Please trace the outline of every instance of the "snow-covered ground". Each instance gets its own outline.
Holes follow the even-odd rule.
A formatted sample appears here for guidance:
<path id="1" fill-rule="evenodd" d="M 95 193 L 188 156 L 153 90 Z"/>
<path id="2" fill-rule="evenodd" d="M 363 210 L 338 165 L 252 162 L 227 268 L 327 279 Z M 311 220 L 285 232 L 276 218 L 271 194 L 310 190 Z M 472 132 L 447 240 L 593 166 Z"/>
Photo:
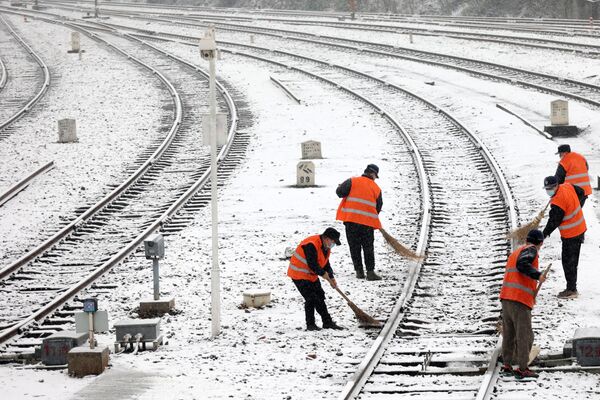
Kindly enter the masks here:
<path id="1" fill-rule="evenodd" d="M 337 398 L 338 391 L 372 343 L 372 336 L 356 326 L 353 314 L 335 292 L 325 284 L 328 305 L 335 320 L 348 330 L 305 332 L 301 297 L 286 275 L 287 262 L 281 259 L 286 247 L 294 247 L 300 240 L 329 226 L 344 229 L 334 218 L 338 202 L 334 187 L 349 176 L 360 174 L 367 163 L 378 163 L 384 199 L 383 223 L 402 239 L 409 241 L 418 228 L 397 223 L 418 213 L 418 192 L 409 154 L 387 122 L 363 104 L 340 91 L 305 77 L 238 56 L 226 55 L 218 65 L 219 75 L 245 94 L 255 117 L 247 157 L 233 178 L 220 190 L 220 257 L 222 288 L 222 335 L 210 340 L 210 269 L 211 249 L 210 208 L 201 211 L 192 225 L 167 239 L 167 257 L 161 264 L 161 287 L 163 294 L 175 296 L 179 314 L 163 317 L 162 326 L 170 343 L 153 353 L 111 355 L 111 369 L 100 377 L 69 378 L 64 371 L 41 371 L 14 365 L 0 365 L 0 384 L 7 399 L 121 398 L 126 399 L 219 399 L 223 398 L 278 399 Z M 382 58 L 354 58 L 335 51 L 318 56 L 383 77 L 418 93 L 444 107 L 479 134 L 499 162 L 513 190 L 523 222 L 532 218 L 547 200 L 541 182 L 556 169 L 558 143 L 570 143 L 573 149 L 589 157 L 593 177 L 600 171 L 599 146 L 600 115 L 596 110 L 571 102 L 571 121 L 587 130 L 581 137 L 551 142 L 494 106 L 498 103 L 507 104 L 541 126 L 547 121 L 551 96 L 470 77 L 454 71 Z M 79 102 L 99 102 L 85 107 L 97 120 L 97 142 L 86 143 L 83 133 L 78 146 L 88 153 L 60 157 L 64 169 L 72 174 L 68 179 L 49 176 L 52 181 L 37 180 L 24 192 L 0 209 L 2 214 L 12 202 L 33 215 L 47 213 L 51 203 L 70 205 L 55 212 L 60 216 L 106 190 L 106 185 L 118 181 L 126 165 L 137 156 L 136 151 L 159 133 L 152 121 L 159 121 L 161 113 L 154 81 L 126 60 L 86 40 L 89 53 L 84 54 L 84 63 L 99 54 L 113 67 L 100 74 L 117 78 L 94 81 L 93 97 L 82 100 L 52 92 L 27 126 L 52 138 L 56 119 Z M 560 262 L 560 241 L 556 231 L 541 250 L 541 264 L 554 263 L 553 274 L 543 288 L 533 317 L 537 343 L 541 345 L 543 354 L 558 353 L 577 326 L 600 326 L 597 260 L 600 255 L 598 199 L 596 195 L 584 207 L 589 230 L 582 251 L 579 273 L 580 299 L 559 302 L 554 295 L 565 287 Z M 377 269 L 385 279 L 377 283 L 355 280 L 344 236 L 342 246 L 334 250 L 332 262 L 339 284 L 360 307 L 381 318 L 390 312 L 390 298 L 399 292 L 405 279 L 406 263 L 385 246 L 381 237 L 376 238 Z M 145 259 L 135 258 L 104 278 L 123 283 L 100 300 L 101 307 L 110 311 L 111 323 L 129 314 L 139 298 L 151 295 L 151 269 Z M 65 64 L 68 30 L 38 22 L 27 26 L 27 37 L 54 70 Z M 3 180 L 10 174 L 20 147 L 33 149 L 23 159 L 22 170 L 51 156 L 40 150 L 55 147 L 16 135 L 0 146 Z M 317 188 L 295 189 L 295 164 L 300 160 L 300 143 L 306 140 L 322 141 L 324 159 L 315 160 Z M 600 382 L 596 375 L 561 378 L 560 385 L 540 381 L 537 398 L 573 398 L 573 392 L 595 391 Z M 429 49 L 468 54 L 475 58 L 497 59 L 499 50 L 468 41 L 460 43 L 434 38 Z M 512 57 L 508 61 L 570 77 L 584 74 L 585 66 L 567 67 L 568 56 L 553 54 L 566 62 L 550 66 L 538 51 L 526 58 Z M 243 291 L 254 288 L 271 289 L 273 302 L 264 309 L 240 309 Z M 271 73 L 281 76 L 304 102 L 298 106 L 268 81 Z M 21 216 L 16 226 L 28 225 L 29 234 L 18 238 L 24 247 L 36 244 L 37 218 Z M 71 197 L 59 183 L 82 181 L 88 197 Z M 133 82 L 117 105 L 110 82 Z M 194 51 L 182 46 L 171 46 L 171 51 L 200 64 Z M 1 237 L 4 248 L 18 235 L 14 227 Z M 99 342 L 109 345 L 115 340 L 112 333 L 98 335 Z M 141 136 L 133 127 L 119 127 L 126 117 L 136 129 L 146 122 Z M 24 21 L 14 17 L 14 24 L 24 33 Z M 267 43 L 274 48 L 289 46 L 284 41 Z M 79 76 L 91 72 L 78 69 L 68 75 Z M 135 279 L 123 278 L 135 270 Z M 287 51 L 311 52 L 297 47 Z M 83 91 L 79 78 L 73 85 Z M 435 81 L 434 87 L 423 81 Z"/>

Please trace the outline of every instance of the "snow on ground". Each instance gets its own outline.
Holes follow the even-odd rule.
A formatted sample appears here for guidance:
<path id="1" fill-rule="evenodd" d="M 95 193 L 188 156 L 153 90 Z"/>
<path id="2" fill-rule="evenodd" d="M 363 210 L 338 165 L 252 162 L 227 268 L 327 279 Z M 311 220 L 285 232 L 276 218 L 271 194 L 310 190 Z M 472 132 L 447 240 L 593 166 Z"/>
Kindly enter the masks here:
<path id="1" fill-rule="evenodd" d="M 175 295 L 179 314 L 163 318 L 163 328 L 169 337 L 169 344 L 156 352 L 133 355 L 112 355 L 110 371 L 102 376 L 80 380 L 67 378 L 63 372 L 34 371 L 13 366 L 1 366 L 0 384 L 7 389 L 8 398 L 98 398 L 102 397 L 137 399 L 188 398 L 335 398 L 336 393 L 326 391 L 333 385 L 339 388 L 354 369 L 348 360 L 365 354 L 372 339 L 356 326 L 351 312 L 329 287 L 325 287 L 328 305 L 335 320 L 349 329 L 339 332 L 305 333 L 301 298 L 285 274 L 287 262 L 280 259 L 286 246 L 295 246 L 298 241 L 331 225 L 341 228 L 333 219 L 338 200 L 333 193 L 336 185 L 350 175 L 359 174 L 368 162 L 379 163 L 386 221 L 391 225 L 398 215 L 417 212 L 412 172 L 405 173 L 409 159 L 390 127 L 368 109 L 338 91 L 290 72 L 282 76 L 308 104 L 298 107 L 270 84 L 266 65 L 228 55 L 219 66 L 220 75 L 246 94 L 256 117 L 246 161 L 220 191 L 221 239 L 220 259 L 223 295 L 222 335 L 210 341 L 210 271 L 211 241 L 208 208 L 199 214 L 194 224 L 175 236 L 167 236 L 167 257 L 161 265 L 163 295 Z M 464 76 L 452 71 L 378 58 L 371 64 L 352 58 L 356 68 L 375 72 L 426 96 L 454 113 L 489 145 L 513 188 L 523 222 L 529 220 L 548 201 L 540 181 L 556 169 L 556 146 L 565 140 L 550 142 L 494 106 L 496 102 L 513 105 L 529 118 L 542 122 L 554 97 Z M 560 242 L 556 231 L 542 249 L 541 265 L 554 261 L 554 274 L 544 286 L 535 314 L 536 340 L 546 353 L 561 352 L 563 343 L 578 326 L 600 326 L 600 313 L 594 303 L 600 296 L 596 283 L 599 277 L 595 261 L 600 256 L 597 196 L 586 204 L 585 213 L 589 229 L 580 264 L 580 299 L 560 302 L 553 295 L 564 287 L 560 261 Z M 406 264 L 387 249 L 379 237 L 376 242 L 378 268 L 387 280 L 375 283 L 354 280 L 346 244 L 334 250 L 332 261 L 339 283 L 356 303 L 378 317 L 390 311 L 385 301 L 402 285 Z M 136 270 L 136 278 L 124 280 L 121 288 L 108 294 L 100 303 L 109 309 L 112 321 L 128 314 L 139 298 L 151 294 L 150 268 L 146 260 L 135 258 L 113 274 L 122 278 L 126 272 Z M 598 112 L 571 102 L 571 121 L 589 129 L 580 138 L 567 140 L 575 150 L 590 156 L 593 177 L 599 170 L 597 131 L 600 127 Z M 294 167 L 300 157 L 300 142 L 311 139 L 322 140 L 324 160 L 317 160 L 317 188 L 295 189 Z M 552 382 L 541 384 L 537 395 L 541 398 L 570 398 L 572 390 L 591 390 L 599 384 L 596 374 L 572 380 L 560 380 L 569 390 Z M 238 309 L 244 289 L 263 288 L 272 290 L 273 303 L 264 309 Z M 404 238 L 414 235 L 415 228 L 395 224 L 392 229 Z M 101 343 L 112 344 L 112 334 L 99 335 Z M 115 389 L 117 382 L 127 382 L 126 389 Z M 433 79 L 436 86 L 422 84 Z"/>
<path id="2" fill-rule="evenodd" d="M 19 17 L 7 16 L 22 36 L 48 65 L 51 75 L 51 86 L 41 101 L 34 109 L 12 125 L 16 133 L 3 140 L 0 149 L 0 189 L 2 193 L 48 162 L 55 161 L 54 169 L 35 179 L 29 187 L 0 208 L 0 225 L 10 230 L 10 235 L 3 237 L 0 249 L 0 257 L 6 265 L 23 255 L 25 250 L 57 230 L 60 225 L 75 218 L 74 210 L 85 204 L 92 205 L 109 192 L 108 185 L 121 183 L 129 174 L 128 170 L 142 150 L 164 135 L 160 129 L 163 117 L 170 119 L 170 112 L 161 110 L 165 102 L 171 102 L 170 96 L 155 77 L 130 62 L 122 62 L 124 57 L 99 45 L 81 35 L 81 48 L 86 51 L 80 61 L 77 54 L 69 54 L 71 29 L 33 20 L 26 23 Z M 68 144 L 58 143 L 57 121 L 64 118 L 76 119 L 78 143 Z"/>

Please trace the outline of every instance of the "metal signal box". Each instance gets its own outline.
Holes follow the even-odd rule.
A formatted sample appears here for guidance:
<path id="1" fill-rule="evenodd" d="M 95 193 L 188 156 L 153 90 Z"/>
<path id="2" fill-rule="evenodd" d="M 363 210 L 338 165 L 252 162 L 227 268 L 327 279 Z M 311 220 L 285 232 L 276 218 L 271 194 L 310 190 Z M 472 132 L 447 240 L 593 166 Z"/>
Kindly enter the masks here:
<path id="1" fill-rule="evenodd" d="M 41 350 L 41 360 L 44 365 L 62 365 L 67 364 L 67 357 L 69 352 L 72 348 L 80 346 L 84 344 L 88 338 L 88 334 L 85 332 L 78 333 L 70 331 L 59 331 L 43 339 Z"/>
<path id="2" fill-rule="evenodd" d="M 145 255 L 147 259 L 160 259 L 164 258 L 164 240 L 162 234 L 155 234 L 151 235 L 144 241 Z"/>

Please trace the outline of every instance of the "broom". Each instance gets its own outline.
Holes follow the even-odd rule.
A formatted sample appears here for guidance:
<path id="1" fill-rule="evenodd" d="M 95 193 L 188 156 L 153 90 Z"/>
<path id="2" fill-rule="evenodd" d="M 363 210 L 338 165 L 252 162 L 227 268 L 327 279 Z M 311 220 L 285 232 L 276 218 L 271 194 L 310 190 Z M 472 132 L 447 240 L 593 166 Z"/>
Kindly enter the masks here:
<path id="1" fill-rule="evenodd" d="M 336 286 L 335 288 L 346 301 L 355 314 L 356 318 L 361 322 L 363 326 L 376 327 L 381 327 L 382 323 L 369 315 L 357 306 Z"/>
<path id="2" fill-rule="evenodd" d="M 379 227 L 379 230 L 382 234 L 387 243 L 399 254 L 404 257 L 416 261 L 421 261 L 424 257 L 417 254 L 413 251 L 403 245 L 386 231 L 385 229 Z"/>
<path id="3" fill-rule="evenodd" d="M 507 236 L 507 239 L 515 239 L 519 242 L 524 242 L 529 231 L 533 229 L 537 229 L 541 221 L 544 217 L 547 209 L 551 201 L 549 201 L 546 205 L 531 222 L 510 232 Z"/>

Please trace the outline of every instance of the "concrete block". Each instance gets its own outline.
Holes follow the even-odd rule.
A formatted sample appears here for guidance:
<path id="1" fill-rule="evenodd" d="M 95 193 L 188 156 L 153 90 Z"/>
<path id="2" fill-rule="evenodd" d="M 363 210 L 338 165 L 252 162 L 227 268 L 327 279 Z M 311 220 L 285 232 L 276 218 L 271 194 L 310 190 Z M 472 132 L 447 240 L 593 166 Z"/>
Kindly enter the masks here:
<path id="1" fill-rule="evenodd" d="M 68 369 L 69 375 L 77 377 L 83 377 L 89 375 L 99 375 L 105 370 L 108 365 L 110 352 L 108 347 L 102 347 L 102 346 L 91 349 L 88 347 L 83 346 L 73 348 L 68 354 Z"/>
<path id="2" fill-rule="evenodd" d="M 62 331 L 53 334 L 43 339 L 41 350 L 41 360 L 44 365 L 62 365 L 67 364 L 67 357 L 70 350 L 78 346 L 84 345 L 88 338 L 88 333 L 78 333 L 70 331 Z"/>
<path id="3" fill-rule="evenodd" d="M 579 130 L 577 126 L 569 125 L 552 125 L 550 126 L 545 126 L 543 130 L 553 137 L 571 137 L 579 135 Z"/>
<path id="4" fill-rule="evenodd" d="M 575 332 L 573 339 L 573 350 L 578 362 L 581 366 L 600 366 L 600 328 L 596 327 L 590 327 L 586 328 L 578 328 Z"/>
<path id="5" fill-rule="evenodd" d="M 150 319 L 124 319 L 119 321 L 114 324 L 116 331 L 116 341 L 121 342 L 126 335 L 130 336 L 132 341 L 135 341 L 134 337 L 138 334 L 142 335 L 142 341 L 153 341 L 160 337 L 160 318 L 152 318 Z"/>
<path id="6" fill-rule="evenodd" d="M 175 306 L 175 302 L 174 298 L 166 298 L 157 300 L 151 299 L 145 299 L 141 300 L 139 309 L 139 313 L 140 317 L 145 318 L 149 318 L 154 317 L 161 316 L 173 310 Z"/>
<path id="7" fill-rule="evenodd" d="M 248 290 L 243 293 L 243 302 L 246 307 L 262 307 L 270 302 L 271 292 L 267 290 L 256 289 L 254 290 Z"/>

